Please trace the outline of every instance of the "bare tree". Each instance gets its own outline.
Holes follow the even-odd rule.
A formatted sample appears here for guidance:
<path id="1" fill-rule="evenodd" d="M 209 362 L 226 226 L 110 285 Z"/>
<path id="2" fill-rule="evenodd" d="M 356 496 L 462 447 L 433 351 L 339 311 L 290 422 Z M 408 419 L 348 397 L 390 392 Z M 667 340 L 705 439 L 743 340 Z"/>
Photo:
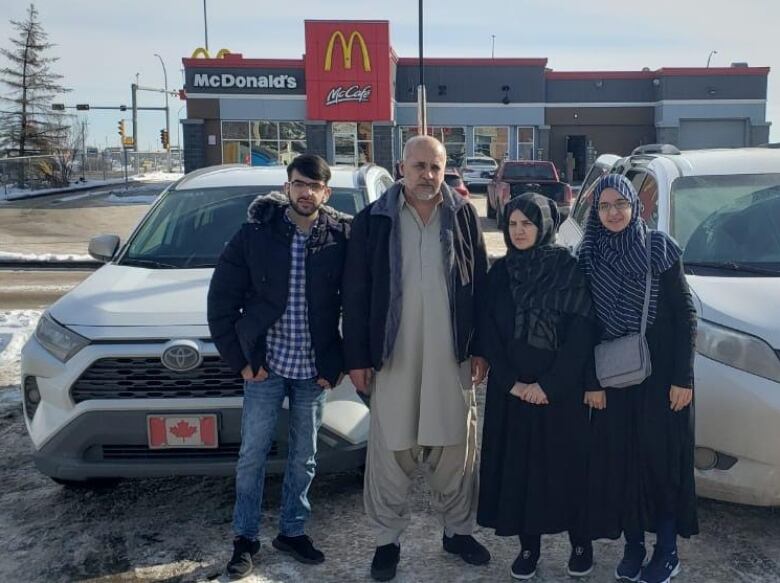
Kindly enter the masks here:
<path id="1" fill-rule="evenodd" d="M 49 153 L 54 145 L 61 141 L 68 129 L 66 115 L 51 112 L 51 101 L 57 95 L 70 90 L 59 84 L 63 76 L 53 72 L 50 65 L 57 61 L 58 57 L 47 57 L 45 53 L 55 45 L 47 42 L 47 34 L 42 27 L 35 6 L 30 4 L 25 21 L 9 20 L 18 33 L 18 38 L 11 38 L 12 49 L 0 49 L 0 54 L 10 62 L 0 70 L 0 84 L 6 87 L 0 97 L 0 101 L 3 105 L 3 116 L 0 120 L 0 139 L 7 153 L 23 156 L 38 153 Z"/>
<path id="2" fill-rule="evenodd" d="M 69 126 L 68 130 L 58 139 L 52 142 L 51 147 L 52 156 L 37 160 L 36 167 L 37 172 L 45 182 L 55 187 L 64 187 L 68 186 L 73 176 L 74 167 L 83 162 L 82 150 L 86 138 L 88 125 L 86 120 L 79 120 L 76 124 Z M 78 160 L 82 156 L 82 161 Z"/>

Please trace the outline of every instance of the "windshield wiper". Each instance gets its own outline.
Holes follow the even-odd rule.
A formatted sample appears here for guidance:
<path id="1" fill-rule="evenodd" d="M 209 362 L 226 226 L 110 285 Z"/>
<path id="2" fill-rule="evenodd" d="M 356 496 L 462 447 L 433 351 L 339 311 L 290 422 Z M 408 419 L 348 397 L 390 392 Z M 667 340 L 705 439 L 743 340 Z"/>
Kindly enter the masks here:
<path id="1" fill-rule="evenodd" d="M 697 261 L 690 262 L 683 260 L 685 268 L 703 268 L 718 269 L 730 271 L 767 275 L 780 276 L 780 270 L 777 270 L 735 262 Z"/>
<path id="2" fill-rule="evenodd" d="M 162 262 L 155 260 L 139 258 L 129 258 L 119 263 L 122 265 L 131 266 L 146 267 L 162 269 L 179 269 L 179 266 Z"/>

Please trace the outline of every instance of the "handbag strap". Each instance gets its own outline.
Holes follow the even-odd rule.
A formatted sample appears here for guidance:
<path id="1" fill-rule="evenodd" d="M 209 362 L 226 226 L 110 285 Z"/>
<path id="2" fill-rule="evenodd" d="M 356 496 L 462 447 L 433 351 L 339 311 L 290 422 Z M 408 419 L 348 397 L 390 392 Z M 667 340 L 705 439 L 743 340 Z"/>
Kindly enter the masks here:
<path id="1" fill-rule="evenodd" d="M 652 231 L 648 229 L 646 239 L 646 244 L 647 264 L 646 285 L 641 325 L 641 335 L 644 336 L 646 331 L 651 292 L 652 272 L 652 256 L 651 251 L 652 247 L 651 238 Z"/>

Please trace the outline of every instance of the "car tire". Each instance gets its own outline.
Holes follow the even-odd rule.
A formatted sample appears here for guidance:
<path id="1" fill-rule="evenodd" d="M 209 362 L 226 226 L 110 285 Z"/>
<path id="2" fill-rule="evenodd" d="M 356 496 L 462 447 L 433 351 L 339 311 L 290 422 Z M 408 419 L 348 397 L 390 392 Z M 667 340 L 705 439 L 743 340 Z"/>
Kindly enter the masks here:
<path id="1" fill-rule="evenodd" d="M 76 490 L 91 490 L 110 489 L 117 485 L 120 480 L 117 478 L 97 478 L 82 480 L 72 480 L 50 477 L 53 481 L 67 489 Z"/>
<path id="2" fill-rule="evenodd" d="M 486 204 L 487 206 L 487 217 L 493 219 L 497 218 L 496 217 L 496 209 L 492 206 L 490 201 L 490 197 L 488 195 Z"/>

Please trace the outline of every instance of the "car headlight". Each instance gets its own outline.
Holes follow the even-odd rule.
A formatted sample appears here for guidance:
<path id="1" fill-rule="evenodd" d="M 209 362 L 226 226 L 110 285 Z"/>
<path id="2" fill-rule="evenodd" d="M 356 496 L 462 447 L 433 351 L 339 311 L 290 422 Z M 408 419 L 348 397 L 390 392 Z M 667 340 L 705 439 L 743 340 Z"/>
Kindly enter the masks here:
<path id="1" fill-rule="evenodd" d="M 56 358 L 64 363 L 89 344 L 89 340 L 70 330 L 57 322 L 47 314 L 40 318 L 36 328 L 35 337 L 42 346 Z"/>
<path id="2" fill-rule="evenodd" d="M 757 337 L 719 326 L 704 320 L 699 320 L 696 346 L 697 352 L 706 357 L 757 376 L 780 382 L 780 358 L 766 342 Z"/>

